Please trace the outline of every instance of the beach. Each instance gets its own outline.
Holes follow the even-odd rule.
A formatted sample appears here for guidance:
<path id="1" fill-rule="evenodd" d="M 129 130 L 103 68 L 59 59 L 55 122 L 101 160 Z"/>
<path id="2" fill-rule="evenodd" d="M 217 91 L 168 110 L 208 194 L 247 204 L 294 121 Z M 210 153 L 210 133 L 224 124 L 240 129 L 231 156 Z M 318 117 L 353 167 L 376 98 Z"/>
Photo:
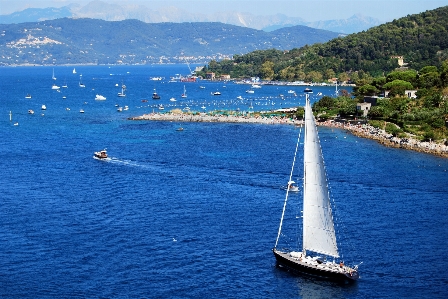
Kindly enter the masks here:
<path id="1" fill-rule="evenodd" d="M 323 126 L 337 128 L 346 130 L 356 136 L 375 140 L 381 144 L 388 147 L 399 148 L 426 153 L 448 158 L 448 146 L 441 143 L 431 142 L 424 142 L 411 138 L 399 138 L 385 132 L 385 130 L 379 129 L 369 125 L 361 124 L 349 124 L 330 120 L 323 122 L 317 122 L 317 126 Z M 234 115 L 198 113 L 200 114 L 180 113 L 151 113 L 129 118 L 129 120 L 163 121 L 182 122 L 211 122 L 234 123 L 244 123 L 274 125 L 296 125 L 298 126 L 303 124 L 303 120 L 296 120 L 288 117 L 274 116 L 265 116 L 258 114 Z"/>

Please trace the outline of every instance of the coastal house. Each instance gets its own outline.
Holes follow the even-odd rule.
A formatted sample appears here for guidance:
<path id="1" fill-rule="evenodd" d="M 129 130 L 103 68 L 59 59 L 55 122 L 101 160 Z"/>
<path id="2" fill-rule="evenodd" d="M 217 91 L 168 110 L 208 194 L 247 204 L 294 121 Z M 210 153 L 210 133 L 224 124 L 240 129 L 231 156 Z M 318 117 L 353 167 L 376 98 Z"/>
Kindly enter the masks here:
<path id="1" fill-rule="evenodd" d="M 206 78 L 208 80 L 215 80 L 215 73 L 213 72 L 207 72 L 206 75 L 205 79 Z"/>
<path id="2" fill-rule="evenodd" d="M 364 96 L 364 103 L 370 103 L 372 107 L 377 105 L 377 101 L 379 97 L 377 96 Z"/>
<path id="3" fill-rule="evenodd" d="M 220 80 L 225 80 L 223 81 L 230 80 L 230 75 L 226 74 L 224 74 L 220 76 Z"/>
<path id="4" fill-rule="evenodd" d="M 417 98 L 416 94 L 417 90 L 405 90 L 405 94 L 408 98 L 415 99 Z M 390 91 L 385 91 L 384 94 L 385 97 L 388 97 Z"/>
<path id="5" fill-rule="evenodd" d="M 356 106 L 357 111 L 362 111 L 364 117 L 366 117 L 372 105 L 370 104 L 372 103 L 368 103 L 364 102 L 366 103 L 357 103 L 357 108 Z"/>

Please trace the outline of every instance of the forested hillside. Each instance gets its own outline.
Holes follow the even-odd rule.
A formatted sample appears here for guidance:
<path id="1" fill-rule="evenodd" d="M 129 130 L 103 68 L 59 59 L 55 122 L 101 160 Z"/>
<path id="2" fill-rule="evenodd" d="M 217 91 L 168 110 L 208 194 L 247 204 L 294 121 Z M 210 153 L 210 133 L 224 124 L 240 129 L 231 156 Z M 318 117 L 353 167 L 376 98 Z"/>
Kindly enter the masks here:
<path id="1" fill-rule="evenodd" d="M 443 61 L 448 58 L 448 5 L 431 11 L 409 16 L 372 28 L 367 31 L 333 39 L 329 42 L 296 48 L 287 51 L 273 50 L 256 51 L 243 55 L 235 55 L 233 60 L 220 62 L 212 61 L 206 70 L 221 74 L 229 74 L 235 78 L 245 76 L 258 76 L 265 79 L 286 80 L 322 81 L 336 76 L 343 81 L 349 78 L 353 80 L 367 76 L 379 76 L 391 71 L 398 67 L 397 56 L 402 56 L 406 67 L 417 69 L 430 65 L 440 66 Z"/>

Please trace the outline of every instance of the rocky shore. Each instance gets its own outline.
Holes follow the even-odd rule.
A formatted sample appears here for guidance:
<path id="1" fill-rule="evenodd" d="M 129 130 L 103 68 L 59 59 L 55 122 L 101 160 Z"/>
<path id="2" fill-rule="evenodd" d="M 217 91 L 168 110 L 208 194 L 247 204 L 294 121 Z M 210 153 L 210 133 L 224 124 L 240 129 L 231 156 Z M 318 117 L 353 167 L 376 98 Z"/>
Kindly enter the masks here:
<path id="1" fill-rule="evenodd" d="M 359 137 L 375 140 L 385 146 L 422 152 L 448 158 L 448 146 L 440 143 L 430 142 L 421 142 L 412 138 L 399 138 L 387 133 L 383 130 L 367 125 L 357 125 L 342 123 L 331 121 L 319 122 L 316 125 L 339 128 L 346 130 Z M 151 113 L 129 118 L 131 120 L 169 121 L 178 122 L 211 122 L 234 123 L 254 123 L 276 125 L 274 124 L 300 125 L 304 122 L 286 117 L 251 115 L 238 115 L 208 114 L 204 113 L 198 114 L 174 113 Z"/>

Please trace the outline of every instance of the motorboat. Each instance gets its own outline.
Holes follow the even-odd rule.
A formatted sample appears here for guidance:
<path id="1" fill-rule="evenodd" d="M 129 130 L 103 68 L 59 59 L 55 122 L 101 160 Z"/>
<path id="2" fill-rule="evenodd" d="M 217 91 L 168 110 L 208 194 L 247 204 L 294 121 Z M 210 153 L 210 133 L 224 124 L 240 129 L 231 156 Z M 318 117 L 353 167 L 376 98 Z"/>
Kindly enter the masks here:
<path id="1" fill-rule="evenodd" d="M 158 93 L 154 90 L 153 94 L 152 95 L 152 99 L 157 100 L 159 100 L 161 98 L 159 94 L 158 96 Z"/>
<path id="2" fill-rule="evenodd" d="M 42 110 L 46 110 L 46 108 L 47 110 L 46 105 L 42 105 L 41 108 Z"/>
<path id="3" fill-rule="evenodd" d="M 104 159 L 108 158 L 107 152 L 106 149 L 96 152 L 94 152 L 94 158 L 99 159 Z"/>
<path id="4" fill-rule="evenodd" d="M 97 94 L 95 98 L 95 100 L 106 100 L 106 97 L 103 96 L 99 94 Z"/>
<path id="5" fill-rule="evenodd" d="M 54 90 L 58 90 L 61 88 L 55 84 L 53 84 L 52 89 Z"/>
<path id="6" fill-rule="evenodd" d="M 218 91 L 214 92 L 213 95 L 217 96 L 222 94 Z"/>
<path id="7" fill-rule="evenodd" d="M 31 99 L 33 97 L 29 94 L 28 94 L 24 97 L 27 99 Z"/>

